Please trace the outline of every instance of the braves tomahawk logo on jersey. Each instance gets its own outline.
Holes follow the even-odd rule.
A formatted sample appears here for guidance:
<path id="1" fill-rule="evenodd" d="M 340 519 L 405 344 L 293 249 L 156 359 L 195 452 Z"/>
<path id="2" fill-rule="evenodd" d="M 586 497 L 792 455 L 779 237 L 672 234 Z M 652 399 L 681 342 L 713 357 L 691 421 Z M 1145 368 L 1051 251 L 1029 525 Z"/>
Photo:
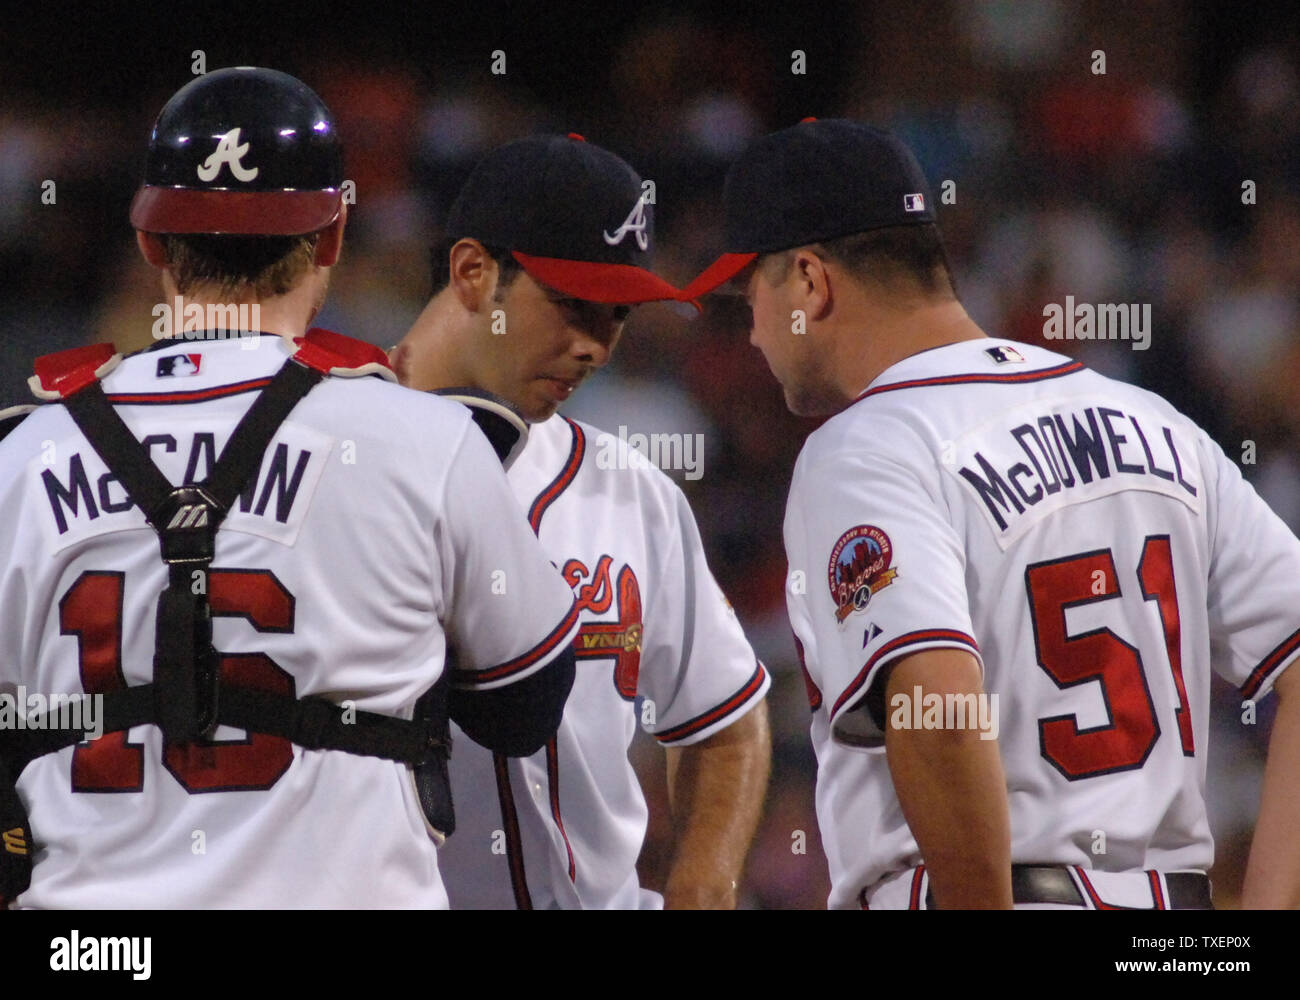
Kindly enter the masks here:
<path id="1" fill-rule="evenodd" d="M 630 702 L 636 696 L 642 650 L 643 625 L 641 592 L 635 571 L 626 563 L 613 573 L 613 556 L 602 554 L 591 571 L 581 559 L 567 559 L 560 573 L 574 590 L 579 609 L 584 622 L 575 641 L 575 652 L 579 660 L 608 659 L 613 661 L 612 682 L 619 695 Z M 613 620 L 590 620 L 600 616 L 605 617 L 612 608 Z"/>
<path id="2" fill-rule="evenodd" d="M 453 788 L 478 790 L 457 796 L 458 830 L 442 849 L 452 907 L 521 907 L 645 908 L 663 905 L 660 896 L 640 887 L 635 868 L 648 822 L 647 805 L 626 753 L 639 727 L 665 746 L 685 746 L 709 737 L 759 704 L 770 683 L 706 563 L 696 524 L 681 490 L 659 470 L 640 466 L 602 467 L 587 443 L 599 431 L 558 415 L 532 427 L 526 447 L 507 475 L 541 542 L 573 589 L 581 614 L 576 638 L 577 676 L 557 739 L 533 757 L 507 760 L 458 743 L 451 762 Z M 495 797 L 481 795 L 482 788 L 496 788 Z"/>

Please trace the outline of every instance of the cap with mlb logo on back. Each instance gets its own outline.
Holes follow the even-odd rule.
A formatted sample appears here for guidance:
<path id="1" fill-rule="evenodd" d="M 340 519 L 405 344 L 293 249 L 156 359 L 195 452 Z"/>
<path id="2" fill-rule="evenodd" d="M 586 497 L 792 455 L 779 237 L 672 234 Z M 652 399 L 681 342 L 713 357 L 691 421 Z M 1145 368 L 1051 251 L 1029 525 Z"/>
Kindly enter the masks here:
<path id="1" fill-rule="evenodd" d="M 723 194 L 726 252 L 682 291 L 682 299 L 690 300 L 706 294 L 732 278 L 758 256 L 880 228 L 935 222 L 933 199 L 923 171 L 907 146 L 887 130 L 848 120 L 807 118 L 794 126 L 762 137 L 749 146 L 728 171 Z"/>

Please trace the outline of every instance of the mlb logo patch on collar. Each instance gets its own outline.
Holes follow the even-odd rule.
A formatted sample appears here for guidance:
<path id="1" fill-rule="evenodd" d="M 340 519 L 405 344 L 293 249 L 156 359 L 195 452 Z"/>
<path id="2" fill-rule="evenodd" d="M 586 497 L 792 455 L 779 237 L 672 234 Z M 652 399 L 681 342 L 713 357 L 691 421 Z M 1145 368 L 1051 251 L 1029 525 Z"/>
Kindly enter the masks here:
<path id="1" fill-rule="evenodd" d="M 157 363 L 156 378 L 172 377 L 193 376 L 200 373 L 202 358 L 201 353 L 187 353 L 160 357 Z"/>

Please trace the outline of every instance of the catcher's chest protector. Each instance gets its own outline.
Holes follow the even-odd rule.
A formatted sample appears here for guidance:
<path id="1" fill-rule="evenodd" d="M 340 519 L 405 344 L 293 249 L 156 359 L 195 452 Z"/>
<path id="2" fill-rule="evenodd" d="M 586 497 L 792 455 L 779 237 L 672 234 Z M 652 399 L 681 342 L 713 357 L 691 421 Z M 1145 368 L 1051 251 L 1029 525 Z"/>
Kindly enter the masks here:
<path id="1" fill-rule="evenodd" d="M 417 787 L 431 826 L 448 836 L 454 827 L 446 764 L 450 746 L 447 718 L 448 672 L 417 702 L 412 721 L 363 711 L 344 712 L 338 705 L 319 697 L 297 698 L 223 684 L 213 643 L 207 577 L 214 556 L 216 532 L 240 493 L 260 467 L 266 448 L 293 407 L 327 375 L 360 376 L 386 369 L 386 360 L 379 348 L 324 330 L 312 329 L 239 421 L 206 480 L 173 488 L 109 402 L 99 382 L 123 359 L 107 344 L 78 348 L 38 358 L 31 386 L 37 397 L 65 405 L 76 424 L 159 536 L 162 557 L 169 567 L 168 585 L 159 598 L 155 620 L 156 642 L 152 683 L 103 694 L 103 733 L 154 723 L 170 741 L 183 742 L 209 738 L 219 724 L 286 738 L 306 749 L 331 749 L 400 761 L 416 768 Z M 0 756 L 0 904 L 13 899 L 31 883 L 30 829 L 14 785 L 29 760 L 84 740 L 84 729 L 31 727 L 7 733 Z"/>

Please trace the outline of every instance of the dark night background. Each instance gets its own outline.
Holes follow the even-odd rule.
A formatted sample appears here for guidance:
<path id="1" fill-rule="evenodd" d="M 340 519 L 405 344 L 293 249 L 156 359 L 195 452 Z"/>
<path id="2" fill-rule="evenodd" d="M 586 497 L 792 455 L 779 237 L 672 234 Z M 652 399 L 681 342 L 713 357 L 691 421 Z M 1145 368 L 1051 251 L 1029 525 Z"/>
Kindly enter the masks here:
<path id="1" fill-rule="evenodd" d="M 727 163 L 750 138 L 810 115 L 855 117 L 892 127 L 913 145 L 934 186 L 955 180 L 958 202 L 938 209 L 965 303 L 988 333 L 1041 343 L 1042 305 L 1063 300 L 1151 303 L 1152 348 L 1136 353 L 1126 342 L 1047 343 L 1108 373 L 1154 388 L 1204 425 L 1293 529 L 1300 526 L 1300 409 L 1291 390 L 1300 368 L 1300 8 L 1292 4 L 933 1 L 723 9 L 710 5 L 437 4 L 376 11 L 361 5 L 63 4 L 5 15 L 0 54 L 0 406 L 26 400 L 25 379 L 35 355 L 102 338 L 126 350 L 147 345 L 158 282 L 136 253 L 126 216 L 153 117 L 170 94 L 191 78 L 192 51 L 203 50 L 207 68 L 263 64 L 301 76 L 336 112 L 357 197 L 323 325 L 387 346 L 403 333 L 425 301 L 427 250 L 460 179 L 487 148 L 531 131 L 575 131 L 621 154 L 657 185 L 658 271 L 684 284 L 721 249 L 717 200 Z M 703 433 L 704 477 L 680 482 L 692 500 L 715 571 L 773 675 L 776 752 L 772 792 L 750 863 L 743 904 L 753 907 L 821 907 L 829 885 L 815 832 L 807 709 L 784 614 L 781 515 L 793 460 L 810 424 L 790 417 L 760 355 L 749 346 L 743 310 L 719 300 L 696 320 L 659 305 L 636 312 L 614 361 L 565 411 L 612 429 Z M 1253 824 L 1267 725 L 1241 726 L 1236 693 L 1220 684 L 1212 714 L 1209 796 L 1220 862 L 1214 876 L 1220 904 L 1233 905 Z M 637 750 L 657 810 L 642 867 L 654 885 L 671 844 L 656 750 Z M 809 854 L 791 854 L 791 832 L 808 830 Z M 1242 205 L 1241 182 L 1256 182 L 1257 204 Z M 41 204 L 42 181 L 56 181 L 56 204 Z M 505 75 L 490 72 L 494 49 L 506 53 Z M 1092 51 L 1106 52 L 1106 74 L 1091 72 Z M 804 52 L 806 74 L 791 73 L 793 51 Z"/>

